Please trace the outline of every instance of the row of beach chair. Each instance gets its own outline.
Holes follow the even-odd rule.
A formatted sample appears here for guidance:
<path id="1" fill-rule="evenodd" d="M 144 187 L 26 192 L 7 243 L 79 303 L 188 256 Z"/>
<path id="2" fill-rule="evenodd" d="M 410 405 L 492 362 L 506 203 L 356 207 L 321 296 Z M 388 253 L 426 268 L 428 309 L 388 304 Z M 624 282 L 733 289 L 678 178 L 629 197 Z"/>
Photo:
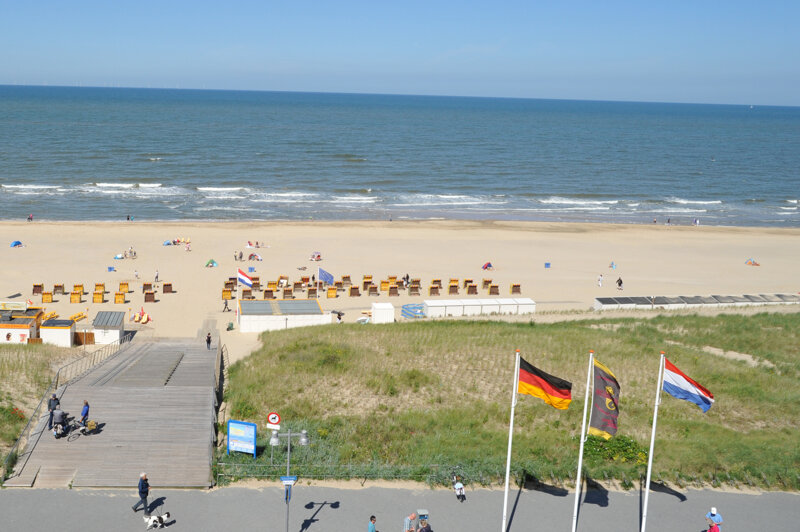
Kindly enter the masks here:
<path id="1" fill-rule="evenodd" d="M 44 290 L 43 284 L 33 284 L 33 295 L 41 295 L 42 303 L 53 303 L 53 297 L 58 294 L 70 296 L 70 303 L 83 303 L 83 296 L 86 294 L 84 284 L 75 283 L 71 292 L 66 292 L 64 284 L 54 284 L 52 291 L 48 292 Z M 129 302 L 126 298 L 127 294 L 133 292 L 130 288 L 129 282 L 119 282 L 119 290 L 114 293 L 114 304 L 125 304 Z M 92 295 L 92 303 L 106 303 L 105 294 L 107 294 L 105 283 L 95 283 Z M 144 302 L 149 302 L 153 303 L 157 302 L 153 283 L 146 282 L 142 284 L 142 291 L 144 295 Z M 162 283 L 162 294 L 176 293 L 172 283 Z"/>

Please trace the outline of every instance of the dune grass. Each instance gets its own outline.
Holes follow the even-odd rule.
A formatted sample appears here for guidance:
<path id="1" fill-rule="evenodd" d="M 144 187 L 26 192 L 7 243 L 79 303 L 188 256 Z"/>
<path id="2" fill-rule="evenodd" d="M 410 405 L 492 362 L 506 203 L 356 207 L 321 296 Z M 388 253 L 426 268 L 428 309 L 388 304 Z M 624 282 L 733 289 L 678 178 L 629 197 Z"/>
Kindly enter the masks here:
<path id="1" fill-rule="evenodd" d="M 592 439 L 587 446 L 585 472 L 591 479 L 617 479 L 626 486 L 645 472 L 660 350 L 676 365 L 715 394 L 716 404 L 706 415 L 690 403 L 663 396 L 654 459 L 654 478 L 676 482 L 741 483 L 800 490 L 800 340 L 800 314 L 760 314 L 751 316 L 691 316 L 574 321 L 552 324 L 445 321 L 366 326 L 348 325 L 296 329 L 263 335 L 264 347 L 231 367 L 227 398 L 232 418 L 263 424 L 268 411 L 280 412 L 284 428 L 309 430 L 311 446 L 292 450 L 293 467 L 303 476 L 406 478 L 444 483 L 452 466 L 459 465 L 468 481 L 486 483 L 498 482 L 504 473 L 515 348 L 533 365 L 573 383 L 573 403 L 567 411 L 555 410 L 534 397 L 518 396 L 512 467 L 517 479 L 530 476 L 552 482 L 572 482 L 575 474 L 589 348 L 617 375 L 621 388 L 619 434 L 609 442 Z M 254 461 L 243 454 L 224 458 L 223 462 L 243 464 L 234 474 L 244 476 L 259 471 L 279 474 L 285 455 L 281 447 L 273 468 L 246 467 Z M 270 463 L 267 431 L 260 429 L 258 467 Z M 724 355 L 728 350 L 751 355 L 755 366 Z M 724 353 L 708 353 L 707 345 Z"/>

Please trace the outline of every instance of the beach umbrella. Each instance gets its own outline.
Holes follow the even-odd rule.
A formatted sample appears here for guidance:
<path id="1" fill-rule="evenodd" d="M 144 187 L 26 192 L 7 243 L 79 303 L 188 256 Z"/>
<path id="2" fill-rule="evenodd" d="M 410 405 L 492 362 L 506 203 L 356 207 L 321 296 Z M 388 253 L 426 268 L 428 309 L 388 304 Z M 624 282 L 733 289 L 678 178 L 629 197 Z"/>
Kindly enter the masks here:
<path id="1" fill-rule="evenodd" d="M 213 259 L 209 259 L 211 260 L 208 260 L 205 266 L 208 267 L 215 267 L 217 266 L 217 262 Z"/>
<path id="2" fill-rule="evenodd" d="M 14 240 L 10 245 L 10 247 L 14 248 L 15 247 L 22 247 L 22 245 L 21 241 L 17 240 Z"/>

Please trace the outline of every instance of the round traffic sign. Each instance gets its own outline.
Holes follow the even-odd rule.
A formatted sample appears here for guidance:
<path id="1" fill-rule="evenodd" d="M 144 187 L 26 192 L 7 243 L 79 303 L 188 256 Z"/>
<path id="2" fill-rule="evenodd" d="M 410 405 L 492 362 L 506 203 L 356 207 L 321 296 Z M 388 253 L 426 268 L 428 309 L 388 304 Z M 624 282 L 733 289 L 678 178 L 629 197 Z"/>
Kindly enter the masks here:
<path id="1" fill-rule="evenodd" d="M 279 424 L 281 419 L 278 413 L 274 412 L 272 412 L 268 414 L 268 418 L 267 419 L 269 423 L 274 424 Z"/>

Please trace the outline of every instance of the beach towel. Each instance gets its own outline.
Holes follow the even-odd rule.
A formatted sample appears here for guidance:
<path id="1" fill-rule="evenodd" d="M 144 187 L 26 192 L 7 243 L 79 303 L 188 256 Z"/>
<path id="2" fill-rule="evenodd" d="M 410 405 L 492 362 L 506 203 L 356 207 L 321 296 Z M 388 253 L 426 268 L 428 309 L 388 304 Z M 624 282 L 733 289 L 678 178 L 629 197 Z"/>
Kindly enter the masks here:
<path id="1" fill-rule="evenodd" d="M 125 258 L 124 257 L 123 254 L 118 254 L 114 256 L 115 261 L 116 260 L 120 260 Z"/>
<path id="2" fill-rule="evenodd" d="M 171 246 L 172 244 L 172 242 L 168 240 L 166 240 L 163 242 L 163 246 Z"/>

